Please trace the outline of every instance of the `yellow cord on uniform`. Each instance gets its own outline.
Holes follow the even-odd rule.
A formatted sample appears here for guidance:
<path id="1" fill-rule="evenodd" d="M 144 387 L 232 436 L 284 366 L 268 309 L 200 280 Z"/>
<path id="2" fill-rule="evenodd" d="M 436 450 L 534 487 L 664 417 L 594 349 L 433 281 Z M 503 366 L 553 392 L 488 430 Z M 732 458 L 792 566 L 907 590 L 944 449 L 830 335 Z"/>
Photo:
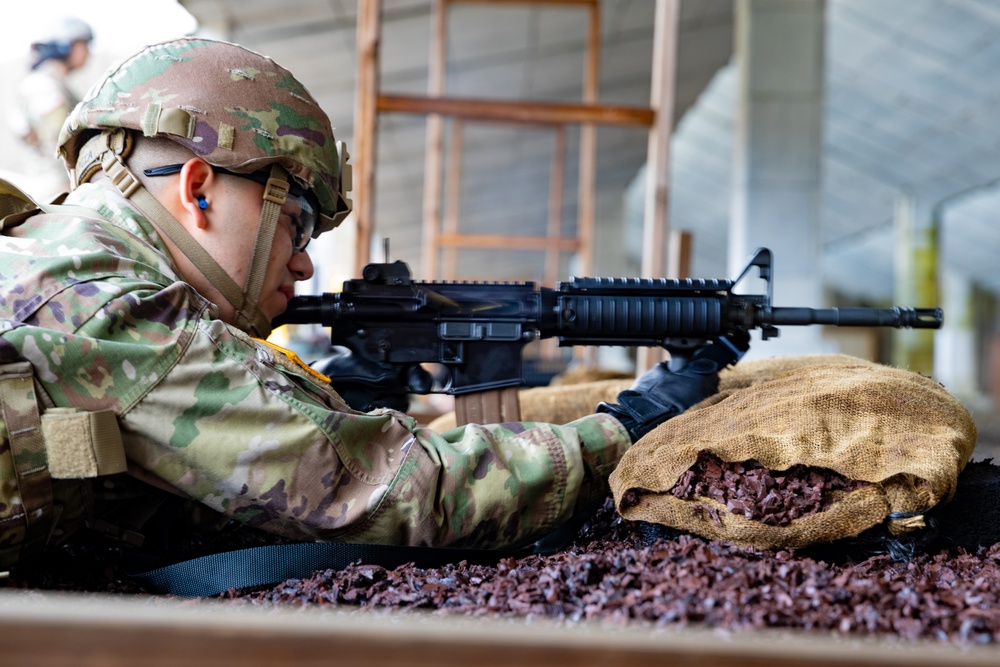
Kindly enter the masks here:
<path id="1" fill-rule="evenodd" d="M 329 377 L 315 370 L 300 359 L 296 353 L 266 340 L 258 338 L 253 339 L 264 344 L 276 351 L 281 353 L 289 360 L 304 370 L 315 379 L 328 384 L 332 381 Z"/>

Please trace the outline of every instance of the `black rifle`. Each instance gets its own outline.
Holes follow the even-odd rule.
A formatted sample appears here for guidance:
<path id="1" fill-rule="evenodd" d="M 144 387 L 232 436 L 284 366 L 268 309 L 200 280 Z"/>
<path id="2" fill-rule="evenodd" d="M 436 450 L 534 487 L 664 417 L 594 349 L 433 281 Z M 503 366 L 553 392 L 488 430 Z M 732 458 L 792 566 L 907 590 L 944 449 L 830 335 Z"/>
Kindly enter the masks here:
<path id="1" fill-rule="evenodd" d="M 317 323 L 330 328 L 332 344 L 349 348 L 353 354 L 397 367 L 401 378 L 411 377 L 408 370 L 421 363 L 436 363 L 447 369 L 449 377 L 440 388 L 408 387 L 412 393 L 439 392 L 460 395 L 522 385 L 522 351 L 527 342 L 557 336 L 560 346 L 663 346 L 678 363 L 706 341 L 724 335 L 742 335 L 759 328 L 765 341 L 778 335 L 777 325 L 824 325 L 939 329 L 943 320 L 941 308 L 840 308 L 772 307 L 772 254 L 768 248 L 758 248 L 737 279 L 574 278 L 551 289 L 529 283 L 415 282 L 405 262 L 367 264 L 360 279 L 346 280 L 341 293 L 294 297 L 273 325 Z M 733 290 L 754 266 L 767 285 L 766 294 L 737 295 Z"/>

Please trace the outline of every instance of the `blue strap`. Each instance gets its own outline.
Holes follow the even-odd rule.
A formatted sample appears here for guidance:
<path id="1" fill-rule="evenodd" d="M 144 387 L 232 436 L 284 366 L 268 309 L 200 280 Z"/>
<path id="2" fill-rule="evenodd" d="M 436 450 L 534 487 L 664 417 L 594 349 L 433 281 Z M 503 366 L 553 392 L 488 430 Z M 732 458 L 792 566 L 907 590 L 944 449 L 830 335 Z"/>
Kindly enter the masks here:
<path id="1" fill-rule="evenodd" d="M 315 571 L 328 569 L 339 570 L 359 561 L 391 569 L 412 562 L 418 567 L 425 568 L 466 561 L 478 564 L 495 563 L 501 558 L 515 554 L 508 552 L 482 549 L 440 548 L 338 543 L 330 542 L 271 545 L 213 554 L 129 576 L 149 592 L 186 597 L 204 597 L 218 595 L 228 590 L 273 585 L 289 579 L 309 578 Z"/>

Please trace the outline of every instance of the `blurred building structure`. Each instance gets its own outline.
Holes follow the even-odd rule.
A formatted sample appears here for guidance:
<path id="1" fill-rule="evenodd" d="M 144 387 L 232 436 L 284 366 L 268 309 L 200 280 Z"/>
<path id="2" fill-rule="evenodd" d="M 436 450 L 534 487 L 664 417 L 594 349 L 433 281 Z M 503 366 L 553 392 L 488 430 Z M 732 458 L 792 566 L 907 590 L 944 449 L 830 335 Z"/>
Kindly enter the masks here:
<path id="1" fill-rule="evenodd" d="M 775 305 L 942 305 L 947 326 L 932 336 L 933 365 L 918 353 L 899 355 L 900 350 L 927 349 L 928 341 L 868 332 L 811 332 L 803 338 L 783 331 L 782 338 L 753 346 L 757 355 L 839 350 L 932 371 L 951 390 L 978 404 L 1000 392 L 1000 344 L 997 336 L 1000 230 L 993 220 L 1000 205 L 1000 126 L 994 120 L 1000 95 L 1000 6 L 990 0 L 679 0 L 674 131 L 670 151 L 669 228 L 691 233 L 690 276 L 731 277 L 742 257 L 759 244 L 775 249 Z M 543 3 L 498 0 L 450 3 L 444 90 L 468 98 L 577 102 L 583 89 L 588 16 L 568 1 Z M 181 0 L 204 34 L 238 42 L 271 56 L 298 74 L 331 116 L 339 137 L 356 146 L 357 0 Z M 458 219 L 468 232 L 544 234 L 549 218 L 553 132 L 491 123 L 464 126 Z M 594 274 L 635 275 L 640 271 L 646 128 L 608 126 L 597 129 Z M 390 256 L 408 261 L 417 277 L 430 279 L 420 264 L 427 117 L 411 114 L 384 114 L 379 121 L 372 257 L 381 257 L 382 239 L 391 239 Z M 602 104 L 649 105 L 655 0 L 599 0 L 601 27 L 598 98 Z M 427 95 L 435 0 L 382 0 L 380 87 L 389 93 Z M 492 248 L 462 251 L 455 270 L 460 278 L 544 281 L 542 251 L 506 253 Z M 355 272 L 350 225 L 316 244 L 315 259 L 325 268 L 314 289 L 329 289 Z M 570 234 L 577 218 L 579 130 L 569 130 L 560 219 Z M 575 273 L 579 262 L 566 255 L 560 277 Z M 17 168 L 0 156 L 0 170 Z"/>

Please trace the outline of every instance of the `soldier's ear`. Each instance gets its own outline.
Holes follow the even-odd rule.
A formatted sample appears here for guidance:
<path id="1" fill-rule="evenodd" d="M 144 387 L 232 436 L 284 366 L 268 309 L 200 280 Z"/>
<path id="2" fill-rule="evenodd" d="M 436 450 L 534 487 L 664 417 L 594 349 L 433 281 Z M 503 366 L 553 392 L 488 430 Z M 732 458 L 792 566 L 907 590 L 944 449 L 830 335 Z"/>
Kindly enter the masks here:
<path id="1" fill-rule="evenodd" d="M 211 190 L 215 182 L 215 174 L 210 164 L 198 157 L 194 157 L 185 162 L 181 170 L 178 182 L 178 199 L 191 220 L 197 228 L 204 229 L 208 226 L 208 219 L 206 213 Z"/>

